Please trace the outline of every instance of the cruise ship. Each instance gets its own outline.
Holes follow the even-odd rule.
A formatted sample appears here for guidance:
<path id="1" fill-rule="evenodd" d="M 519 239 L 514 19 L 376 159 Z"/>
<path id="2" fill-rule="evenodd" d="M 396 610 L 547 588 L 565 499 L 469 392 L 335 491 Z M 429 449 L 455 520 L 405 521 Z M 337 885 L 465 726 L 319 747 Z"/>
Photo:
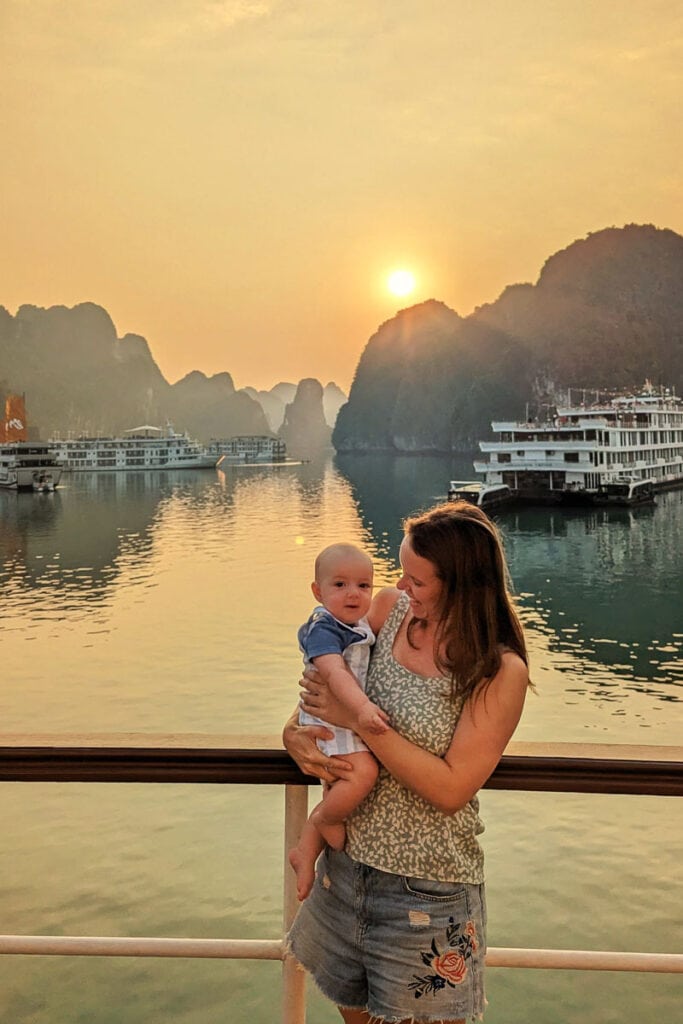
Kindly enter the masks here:
<path id="1" fill-rule="evenodd" d="M 4 419 L 0 420 L 0 487 L 17 490 L 52 491 L 56 488 L 61 477 L 62 468 L 58 463 L 51 445 L 42 441 L 28 440 L 28 432 L 24 396 L 11 394 L 6 398 Z"/>
<path id="2" fill-rule="evenodd" d="M 65 469 L 73 471 L 121 471 L 214 468 L 218 457 L 210 453 L 198 442 L 190 439 L 188 435 L 175 432 L 169 423 L 164 431 L 158 427 L 146 425 L 126 430 L 121 437 L 84 437 L 64 439 L 57 437 L 50 439 L 49 444 Z"/>
<path id="3" fill-rule="evenodd" d="M 285 462 L 286 458 L 286 443 L 278 437 L 270 435 L 242 435 L 224 439 L 212 439 L 207 446 L 207 451 L 223 464 L 235 463 L 240 464 Z"/>
<path id="4" fill-rule="evenodd" d="M 498 437 L 493 441 L 482 441 L 479 446 L 486 459 L 474 461 L 475 472 L 485 475 L 486 485 L 503 484 L 509 487 L 513 499 L 532 502 L 630 505 L 654 501 L 654 492 L 683 485 L 683 401 L 669 389 L 656 388 L 647 382 L 641 393 L 610 395 L 597 391 L 589 401 L 586 392 L 581 392 L 581 401 L 573 401 L 569 391 L 566 404 L 557 407 L 553 415 L 544 420 L 530 419 L 524 422 L 492 422 L 492 430 Z"/>
<path id="5" fill-rule="evenodd" d="M 43 492 L 53 491 L 58 485 L 63 469 L 55 457 L 54 451 L 49 443 L 38 441 L 26 441 L 4 442 L 0 441 L 0 487 L 5 488 Z"/>

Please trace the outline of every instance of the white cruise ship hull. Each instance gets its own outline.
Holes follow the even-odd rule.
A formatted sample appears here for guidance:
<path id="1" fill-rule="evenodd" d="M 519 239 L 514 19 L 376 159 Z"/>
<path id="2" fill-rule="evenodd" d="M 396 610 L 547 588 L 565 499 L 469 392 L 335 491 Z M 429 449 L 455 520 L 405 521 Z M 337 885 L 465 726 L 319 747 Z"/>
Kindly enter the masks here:
<path id="1" fill-rule="evenodd" d="M 62 468 L 68 472 L 104 472 L 123 471 L 127 472 L 161 470 L 198 469 L 208 469 L 215 468 L 216 460 L 209 458 L 187 459 L 166 459 L 152 458 L 142 461 L 131 461 L 124 458 L 118 458 L 113 461 L 107 458 L 101 459 L 81 459 L 75 460 L 68 458 L 62 463 Z"/>

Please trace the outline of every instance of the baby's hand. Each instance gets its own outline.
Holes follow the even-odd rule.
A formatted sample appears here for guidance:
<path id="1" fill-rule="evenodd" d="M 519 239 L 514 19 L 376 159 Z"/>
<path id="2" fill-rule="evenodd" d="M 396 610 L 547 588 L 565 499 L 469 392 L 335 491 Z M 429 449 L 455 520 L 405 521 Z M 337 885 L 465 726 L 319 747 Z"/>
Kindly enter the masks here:
<path id="1" fill-rule="evenodd" d="M 371 732 L 378 735 L 382 734 L 387 731 L 389 719 L 386 713 L 376 705 L 368 700 L 363 708 L 358 715 L 358 723 L 361 730 L 366 729 Z"/>

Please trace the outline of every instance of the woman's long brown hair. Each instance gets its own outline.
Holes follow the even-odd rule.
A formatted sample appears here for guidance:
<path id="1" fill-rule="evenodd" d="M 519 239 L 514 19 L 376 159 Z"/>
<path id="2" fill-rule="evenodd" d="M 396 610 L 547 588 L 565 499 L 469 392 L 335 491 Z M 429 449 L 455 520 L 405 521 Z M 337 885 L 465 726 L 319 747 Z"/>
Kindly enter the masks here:
<path id="1" fill-rule="evenodd" d="M 441 671 L 452 679 L 453 695 L 468 699 L 481 685 L 485 688 L 501 666 L 501 647 L 515 651 L 528 665 L 528 657 L 522 628 L 509 591 L 509 575 L 498 530 L 482 509 L 465 501 L 456 501 L 437 506 L 419 516 L 408 518 L 404 523 L 404 530 L 415 554 L 430 561 L 444 587 L 442 609 L 435 642 L 435 660 Z M 408 640 L 410 645 L 421 620 L 413 619 L 408 626 Z"/>

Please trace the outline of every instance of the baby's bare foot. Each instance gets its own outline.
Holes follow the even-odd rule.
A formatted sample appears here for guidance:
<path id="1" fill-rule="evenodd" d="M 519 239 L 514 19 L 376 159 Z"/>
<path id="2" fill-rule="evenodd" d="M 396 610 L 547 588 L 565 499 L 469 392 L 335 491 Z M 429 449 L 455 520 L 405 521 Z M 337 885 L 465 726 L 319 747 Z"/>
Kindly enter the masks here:
<path id="1" fill-rule="evenodd" d="M 311 862 L 296 846 L 289 854 L 289 862 L 297 877 L 297 897 L 299 901 L 305 900 L 312 888 L 315 876 L 315 862 Z"/>

